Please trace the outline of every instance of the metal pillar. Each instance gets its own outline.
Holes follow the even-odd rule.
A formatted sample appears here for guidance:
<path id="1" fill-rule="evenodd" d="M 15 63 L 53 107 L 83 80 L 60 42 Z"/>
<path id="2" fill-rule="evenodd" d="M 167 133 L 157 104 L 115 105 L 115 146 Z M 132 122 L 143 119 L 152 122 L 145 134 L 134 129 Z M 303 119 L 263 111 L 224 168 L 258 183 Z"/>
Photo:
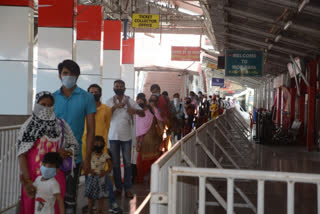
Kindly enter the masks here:
<path id="1" fill-rule="evenodd" d="M 299 99 L 299 119 L 301 122 L 301 128 L 300 128 L 302 136 L 304 135 L 304 129 L 305 113 L 305 93 L 306 89 L 305 91 L 306 86 L 304 81 L 301 81 L 300 84 L 300 94 L 301 92 Z"/>
<path id="2" fill-rule="evenodd" d="M 292 124 L 295 118 L 295 103 L 296 99 L 297 89 L 295 88 L 296 86 L 295 80 L 292 77 L 291 80 L 291 85 L 290 92 L 291 96 L 290 113 L 290 124 Z"/>
<path id="3" fill-rule="evenodd" d="M 308 124 L 307 131 L 307 150 L 311 152 L 314 146 L 315 126 L 315 111 L 316 91 L 316 78 L 317 74 L 316 73 L 316 69 L 317 63 L 314 61 L 308 65 L 310 73 L 309 78 L 310 87 L 308 89 L 308 116 L 307 120 Z"/>
<path id="4" fill-rule="evenodd" d="M 281 122 L 280 124 L 281 118 L 281 110 L 282 112 L 281 105 L 282 107 L 281 103 L 282 91 L 281 87 L 278 88 L 277 99 L 277 113 L 276 122 L 279 128 L 281 126 Z"/>

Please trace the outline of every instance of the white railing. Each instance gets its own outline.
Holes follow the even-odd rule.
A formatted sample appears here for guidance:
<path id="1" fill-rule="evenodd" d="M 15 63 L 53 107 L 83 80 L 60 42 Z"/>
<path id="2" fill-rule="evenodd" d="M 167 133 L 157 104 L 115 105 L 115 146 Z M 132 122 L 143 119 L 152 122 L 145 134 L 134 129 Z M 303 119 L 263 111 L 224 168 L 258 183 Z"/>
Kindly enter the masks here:
<path id="1" fill-rule="evenodd" d="M 2 213 L 17 205 L 20 195 L 20 188 L 21 188 L 19 180 L 19 166 L 17 156 L 16 145 L 16 141 L 20 127 L 21 126 L 11 126 L 9 127 L 0 127 L 0 213 Z"/>
<path id="2" fill-rule="evenodd" d="M 257 200 L 257 214 L 264 214 L 265 206 L 264 208 L 265 186 L 265 182 L 285 182 L 287 185 L 287 214 L 294 214 L 295 208 L 295 183 L 312 184 L 316 185 L 317 189 L 317 213 L 320 214 L 320 175 L 314 174 L 296 173 L 278 172 L 274 172 L 251 170 L 234 170 L 201 168 L 179 167 L 174 166 L 169 168 L 169 177 L 168 210 L 168 214 L 185 213 L 192 213 L 187 210 L 183 210 L 186 212 L 181 212 L 177 205 L 181 201 L 179 192 L 181 187 L 182 178 L 188 177 L 199 179 L 198 192 L 198 213 L 202 214 L 206 213 L 206 187 L 208 178 L 223 179 L 227 180 L 227 214 L 233 214 L 235 205 L 234 201 L 235 189 L 235 182 L 241 180 L 250 180 L 258 183 Z"/>
<path id="3" fill-rule="evenodd" d="M 152 165 L 151 174 L 151 188 L 150 207 L 150 213 L 155 214 L 164 214 L 168 213 L 169 168 L 173 166 L 190 167 L 225 168 L 228 164 L 228 168 L 241 169 L 243 164 L 247 165 L 245 161 L 248 161 L 244 155 L 243 146 L 235 145 L 234 137 L 227 133 L 232 129 L 236 131 L 239 138 L 246 144 L 250 143 L 245 135 L 241 135 L 246 128 L 246 125 L 242 124 L 240 119 L 235 117 L 238 113 L 233 109 L 229 109 L 225 114 L 220 116 L 216 119 L 208 122 L 179 141 L 165 154 Z M 195 178 L 185 177 L 181 177 L 176 185 L 178 185 L 180 199 L 175 206 L 177 207 L 178 213 L 192 213 L 197 211 L 197 204 L 192 202 L 198 201 L 198 191 L 196 183 L 198 182 Z M 227 204 L 221 195 L 211 183 L 207 183 L 205 187 L 218 202 L 217 205 L 227 209 Z M 237 186 L 236 190 L 245 203 L 240 205 L 250 209 L 256 213 L 256 208 L 244 192 Z M 149 199 L 146 199 L 143 204 L 139 207 L 135 213 L 139 213 Z M 252 149 L 250 145 L 246 148 Z"/>

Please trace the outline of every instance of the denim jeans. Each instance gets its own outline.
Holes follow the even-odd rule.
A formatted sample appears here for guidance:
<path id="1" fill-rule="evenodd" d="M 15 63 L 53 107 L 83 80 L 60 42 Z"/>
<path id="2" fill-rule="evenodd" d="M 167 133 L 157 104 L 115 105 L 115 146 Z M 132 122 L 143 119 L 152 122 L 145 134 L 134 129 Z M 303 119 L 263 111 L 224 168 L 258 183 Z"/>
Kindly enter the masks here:
<path id="1" fill-rule="evenodd" d="M 113 184 L 110 177 L 110 174 L 107 174 L 105 177 L 105 181 L 106 185 L 109 195 L 109 207 L 112 207 L 115 202 L 115 198 L 113 190 Z"/>
<path id="2" fill-rule="evenodd" d="M 132 183 L 131 176 L 132 178 L 131 161 L 131 148 L 132 142 L 131 140 L 127 141 L 111 140 L 109 140 L 110 144 L 110 149 L 112 156 L 112 160 L 114 177 L 116 189 L 119 191 L 122 191 L 123 187 L 124 186 L 125 191 L 129 191 L 131 189 Z M 121 150 L 123 159 L 124 169 L 124 184 L 122 182 L 121 178 L 120 157 L 120 148 Z"/>

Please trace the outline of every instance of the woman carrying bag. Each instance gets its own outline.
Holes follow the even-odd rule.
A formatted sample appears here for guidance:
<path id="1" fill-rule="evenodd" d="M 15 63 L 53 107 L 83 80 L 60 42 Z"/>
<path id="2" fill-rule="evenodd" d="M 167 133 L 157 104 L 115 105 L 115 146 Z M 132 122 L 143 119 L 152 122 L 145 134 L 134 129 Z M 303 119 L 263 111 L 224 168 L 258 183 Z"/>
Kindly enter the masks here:
<path id="1" fill-rule="evenodd" d="M 58 172 L 55 177 L 60 186 L 60 191 L 64 197 L 66 186 L 66 182 L 64 170 L 72 170 L 72 159 L 76 158 L 72 155 L 78 154 L 78 144 L 69 125 L 63 120 L 56 117 L 54 113 L 54 99 L 51 93 L 45 91 L 37 94 L 36 97 L 36 101 L 32 115 L 22 126 L 18 135 L 17 144 L 18 157 L 21 170 L 20 178 L 22 185 L 20 208 L 20 214 L 34 214 L 35 210 L 35 199 L 36 189 L 33 185 L 33 183 L 40 174 L 40 169 L 43 156 L 49 152 L 59 152 L 60 156 L 64 159 L 63 167 Z M 57 204 L 55 206 L 55 213 L 58 214 L 59 210 Z"/>

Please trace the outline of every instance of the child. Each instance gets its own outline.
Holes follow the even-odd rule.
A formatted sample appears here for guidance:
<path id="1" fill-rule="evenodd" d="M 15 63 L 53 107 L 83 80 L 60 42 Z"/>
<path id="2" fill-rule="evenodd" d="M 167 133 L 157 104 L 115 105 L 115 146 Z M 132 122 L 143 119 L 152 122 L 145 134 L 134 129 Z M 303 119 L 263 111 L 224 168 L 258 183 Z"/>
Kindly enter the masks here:
<path id="1" fill-rule="evenodd" d="M 59 154 L 56 152 L 50 152 L 45 154 L 43 158 L 41 168 L 40 166 L 41 176 L 38 176 L 33 184 L 36 188 L 35 209 L 35 214 L 55 214 L 54 206 L 56 201 L 57 201 L 59 208 L 60 214 L 64 214 L 65 212 L 64 205 L 64 201 L 61 193 L 59 184 L 55 178 L 56 175 L 63 161 Z"/>
<path id="2" fill-rule="evenodd" d="M 94 200 L 98 200 L 98 213 L 102 214 L 103 204 L 103 199 L 105 187 L 105 177 L 107 177 L 106 182 L 108 187 L 109 195 L 110 206 L 109 213 L 122 213 L 122 210 L 120 209 L 115 201 L 112 182 L 109 175 L 107 175 L 111 172 L 112 166 L 111 159 L 109 155 L 103 152 L 105 146 L 105 142 L 103 136 L 96 136 L 95 141 L 93 147 L 93 151 L 91 159 L 91 172 L 86 178 L 85 196 L 88 197 L 88 213 L 90 214 L 92 213 Z M 106 170 L 106 163 L 108 166 L 108 170 Z"/>

